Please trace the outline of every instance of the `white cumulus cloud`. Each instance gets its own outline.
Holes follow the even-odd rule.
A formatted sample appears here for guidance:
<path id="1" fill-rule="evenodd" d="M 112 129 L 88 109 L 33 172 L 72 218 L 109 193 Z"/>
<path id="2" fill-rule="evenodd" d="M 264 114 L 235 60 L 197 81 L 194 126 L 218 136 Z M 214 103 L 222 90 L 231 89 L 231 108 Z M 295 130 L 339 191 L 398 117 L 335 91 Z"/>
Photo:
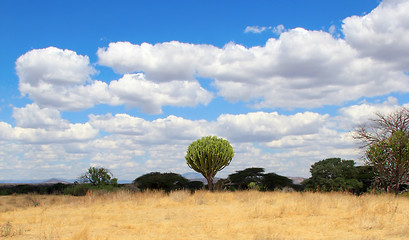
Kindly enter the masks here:
<path id="1" fill-rule="evenodd" d="M 242 114 L 238 115 L 226 114 L 221 115 L 217 120 L 217 126 L 219 130 L 219 135 L 224 136 L 236 142 L 267 142 L 290 135 L 303 135 L 313 133 L 317 133 L 319 129 L 325 121 L 328 116 L 310 112 L 300 113 L 290 116 L 280 115 L 276 112 L 269 113 L 263 112 L 253 112 L 255 113 Z"/>
<path id="2" fill-rule="evenodd" d="M 343 31 L 347 42 L 358 51 L 361 55 L 370 57 L 393 64 L 398 69 L 409 71 L 409 1 L 405 0 L 383 0 L 380 5 L 368 14 L 364 16 L 354 16 L 344 19 L 343 24 Z"/>
<path id="3" fill-rule="evenodd" d="M 16 70 L 20 80 L 20 91 L 24 94 L 26 90 L 26 85 L 37 86 L 44 84 L 62 85 L 81 84 L 89 80 L 91 74 L 95 73 L 95 71 L 89 64 L 89 57 L 78 55 L 74 52 L 70 50 L 64 50 L 53 47 L 49 47 L 44 49 L 38 49 L 32 50 L 19 57 L 16 62 Z"/>
<path id="4" fill-rule="evenodd" d="M 257 46 L 248 48 L 236 43 L 228 43 L 222 48 L 206 45 L 199 45 L 176 42 L 167 42 L 153 45 L 147 44 L 136 45 L 126 42 L 111 43 L 108 48 L 98 49 L 99 63 L 113 68 L 119 72 L 127 72 L 142 71 L 151 81 L 169 82 L 179 79 L 187 79 L 191 81 L 197 77 L 213 79 L 219 95 L 232 102 L 239 101 L 252 102 L 256 108 L 266 107 L 271 108 L 312 108 L 327 105 L 340 105 L 347 101 L 356 100 L 362 97 L 371 97 L 388 94 L 392 92 L 407 92 L 409 88 L 409 77 L 403 68 L 397 68 L 395 62 L 372 54 L 365 54 L 347 39 L 336 38 L 328 32 L 320 31 L 311 31 L 301 28 L 296 28 L 281 33 L 278 39 L 270 38 L 264 46 Z M 409 41 L 405 40 L 409 33 L 404 31 L 399 39 L 405 44 Z M 383 45 L 382 51 L 388 51 L 389 47 L 394 51 L 395 46 Z M 383 4 L 379 6 L 380 11 L 376 9 L 365 17 L 371 17 L 374 12 L 378 11 L 382 13 Z M 349 20 L 345 19 L 344 32 L 348 33 Z M 396 19 L 401 20 L 399 13 Z M 405 58 L 408 54 L 400 54 Z M 356 33 L 351 32 L 350 37 Z"/>
<path id="5" fill-rule="evenodd" d="M 213 94 L 202 88 L 198 81 L 192 78 L 188 80 L 181 79 L 163 82 L 157 82 L 146 79 L 145 75 L 141 73 L 135 74 L 126 74 L 118 80 L 113 80 L 108 84 L 104 82 L 96 80 L 92 80 L 90 77 L 95 71 L 90 65 L 88 57 L 79 55 L 72 51 L 59 49 L 52 47 L 49 48 L 34 50 L 28 52 L 17 59 L 16 64 L 16 68 L 19 79 L 19 86 L 21 94 L 27 95 L 40 107 L 57 109 L 67 111 L 78 111 L 94 107 L 96 104 L 123 105 L 121 104 L 140 108 L 143 112 L 158 114 L 163 106 L 188 106 L 192 107 L 201 104 L 207 105 L 213 97 Z M 184 69 L 182 64 L 179 68 Z"/>
<path id="6" fill-rule="evenodd" d="M 26 95 L 41 107 L 48 107 L 66 110 L 80 110 L 90 108 L 95 104 L 110 97 L 106 91 L 106 84 L 99 81 L 92 81 L 90 76 L 97 71 L 90 65 L 88 56 L 79 55 L 70 50 L 64 50 L 53 47 L 32 50 L 19 57 L 16 62 L 16 69 L 19 80 L 19 89 L 22 95 Z"/>
<path id="7" fill-rule="evenodd" d="M 152 113 L 156 114 L 161 112 L 161 107 L 165 105 L 178 106 L 190 106 L 192 107 L 201 104 L 207 105 L 213 97 L 213 94 L 202 88 L 197 81 L 175 81 L 160 83 L 150 81 L 145 78 L 144 74 L 139 73 L 137 74 L 125 74 L 121 79 L 113 81 L 109 84 L 109 90 L 112 96 L 111 103 L 115 105 L 122 104 L 141 108 L 143 112 Z"/>
<path id="8" fill-rule="evenodd" d="M 66 120 L 62 120 L 60 113 L 57 109 L 49 108 L 43 108 L 41 109 L 38 105 L 33 103 L 25 106 L 27 107 L 19 108 L 14 107 L 13 112 L 13 117 L 16 122 L 16 126 L 24 128 L 67 128 L 70 123 Z"/>
<path id="9" fill-rule="evenodd" d="M 204 64 L 210 65 L 219 50 L 214 46 L 202 44 L 198 45 L 175 41 L 171 42 L 167 42 L 155 44 L 143 43 L 139 45 L 126 42 L 122 42 L 110 43 L 108 48 L 99 48 L 97 54 L 99 59 L 98 64 L 111 67 L 116 71 L 123 74 L 127 73 L 144 72 L 148 78 L 157 81 L 190 80 L 194 80 L 198 65 Z"/>
<path id="10" fill-rule="evenodd" d="M 66 143 L 84 142 L 96 138 L 98 135 L 99 131 L 91 126 L 89 123 L 79 123 L 73 124 L 66 120 L 62 119 L 58 110 L 46 108 L 41 108 L 34 103 L 22 108 L 14 108 L 13 113 L 16 123 L 14 127 L 10 124 L 4 122 L 0 122 L 0 129 L 1 131 L 0 140 L 5 140 L 30 144 L 43 144 Z"/>

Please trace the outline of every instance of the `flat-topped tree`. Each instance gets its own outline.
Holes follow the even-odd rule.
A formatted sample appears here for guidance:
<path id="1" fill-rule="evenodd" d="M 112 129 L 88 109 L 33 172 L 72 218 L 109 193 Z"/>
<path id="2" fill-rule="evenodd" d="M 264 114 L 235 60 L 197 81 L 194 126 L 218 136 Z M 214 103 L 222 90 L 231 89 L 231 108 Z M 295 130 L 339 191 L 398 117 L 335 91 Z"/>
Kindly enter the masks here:
<path id="1" fill-rule="evenodd" d="M 213 180 L 216 174 L 230 164 L 231 161 L 234 155 L 233 148 L 227 140 L 213 136 L 207 136 L 192 142 L 188 148 L 187 153 L 185 157 L 187 164 L 190 168 L 203 175 L 206 179 L 208 183 L 209 190 L 213 191 Z"/>

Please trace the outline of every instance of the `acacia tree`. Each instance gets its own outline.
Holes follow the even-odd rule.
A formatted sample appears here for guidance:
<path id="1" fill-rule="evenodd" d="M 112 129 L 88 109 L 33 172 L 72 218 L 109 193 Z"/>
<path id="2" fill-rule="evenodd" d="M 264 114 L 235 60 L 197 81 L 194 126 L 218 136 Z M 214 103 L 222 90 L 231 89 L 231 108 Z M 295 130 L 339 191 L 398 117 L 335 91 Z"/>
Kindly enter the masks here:
<path id="1" fill-rule="evenodd" d="M 81 181 L 86 183 L 90 183 L 95 186 L 106 185 L 112 184 L 115 185 L 117 184 L 117 179 L 113 178 L 113 174 L 107 169 L 102 167 L 90 167 L 80 178 Z"/>
<path id="2" fill-rule="evenodd" d="M 152 173 L 145 174 L 135 179 L 133 183 L 137 185 L 138 188 L 142 190 L 151 189 L 164 190 L 168 192 L 179 189 L 188 188 L 189 180 L 178 174 L 174 173 L 170 173 L 150 172 Z"/>
<path id="3" fill-rule="evenodd" d="M 257 185 L 261 184 L 264 173 L 264 169 L 262 168 L 246 168 L 246 169 L 238 171 L 229 175 L 228 178 L 231 182 L 231 184 L 239 189 L 248 189 L 249 184 L 253 182 Z"/>
<path id="4" fill-rule="evenodd" d="M 409 181 L 409 110 L 406 108 L 401 108 L 396 111 L 389 114 L 376 113 L 376 118 L 371 120 L 369 124 L 360 127 L 355 130 L 354 137 L 362 143 L 361 147 L 365 149 L 365 155 L 367 164 L 374 167 L 376 177 L 381 183 L 386 191 L 398 194 L 401 186 Z"/>
<path id="5" fill-rule="evenodd" d="M 303 183 L 307 189 L 317 190 L 324 191 L 336 191 L 343 190 L 352 191 L 361 188 L 363 184 L 357 180 L 358 173 L 358 169 L 354 166 L 355 162 L 352 160 L 342 160 L 339 158 L 328 158 L 315 163 L 311 166 L 310 170 L 311 174 L 311 178 L 307 179 Z"/>
<path id="6" fill-rule="evenodd" d="M 291 187 L 291 188 L 295 187 L 292 180 L 284 176 L 279 175 L 275 173 L 266 173 L 268 174 L 264 174 L 262 178 L 262 188 L 265 190 L 270 190 L 274 191 L 277 187 L 278 188 L 282 189 L 286 187 Z"/>
<path id="7" fill-rule="evenodd" d="M 216 174 L 230 164 L 231 161 L 234 155 L 233 148 L 227 140 L 213 136 L 207 136 L 192 142 L 188 148 L 187 153 L 185 157 L 187 164 L 190 168 L 202 174 L 206 178 L 208 185 L 209 190 L 213 191 L 213 180 Z"/>

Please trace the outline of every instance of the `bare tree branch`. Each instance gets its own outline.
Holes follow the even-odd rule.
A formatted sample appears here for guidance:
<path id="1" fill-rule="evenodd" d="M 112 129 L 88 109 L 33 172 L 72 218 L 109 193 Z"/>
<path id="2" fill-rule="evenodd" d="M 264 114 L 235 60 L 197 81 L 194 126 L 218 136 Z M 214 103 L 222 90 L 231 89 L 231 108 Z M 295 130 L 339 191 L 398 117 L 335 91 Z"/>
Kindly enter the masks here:
<path id="1" fill-rule="evenodd" d="M 393 191 L 397 194 L 401 185 L 406 184 L 409 180 L 409 109 L 403 107 L 392 113 L 388 114 L 376 113 L 376 118 L 369 120 L 369 123 L 357 127 L 353 132 L 353 137 L 360 142 L 360 148 L 367 150 L 365 156 L 367 164 L 374 166 L 378 179 L 382 184 L 387 192 Z"/>

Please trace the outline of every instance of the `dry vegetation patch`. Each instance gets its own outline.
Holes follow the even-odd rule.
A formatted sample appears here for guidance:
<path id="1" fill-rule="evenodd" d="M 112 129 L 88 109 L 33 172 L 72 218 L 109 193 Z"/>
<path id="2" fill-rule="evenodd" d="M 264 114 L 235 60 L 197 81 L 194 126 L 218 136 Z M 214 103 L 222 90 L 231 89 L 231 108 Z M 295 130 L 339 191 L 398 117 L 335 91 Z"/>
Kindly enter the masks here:
<path id="1" fill-rule="evenodd" d="M 105 194 L 91 193 L 84 197 L 54 196 L 29 196 L 36 199 L 39 204 L 35 206 L 27 195 L 0 197 L 0 225 L 11 230 L 3 236 L 9 239 L 178 239 L 255 239 L 259 240 L 276 239 L 409 239 L 409 198 L 389 195 L 367 195 L 359 197 L 342 193 L 297 193 L 245 191 L 241 192 L 215 192 L 199 191 L 194 194 L 186 191 L 179 191 L 168 194 L 160 192 L 131 193 L 118 191 L 120 192 Z"/>

